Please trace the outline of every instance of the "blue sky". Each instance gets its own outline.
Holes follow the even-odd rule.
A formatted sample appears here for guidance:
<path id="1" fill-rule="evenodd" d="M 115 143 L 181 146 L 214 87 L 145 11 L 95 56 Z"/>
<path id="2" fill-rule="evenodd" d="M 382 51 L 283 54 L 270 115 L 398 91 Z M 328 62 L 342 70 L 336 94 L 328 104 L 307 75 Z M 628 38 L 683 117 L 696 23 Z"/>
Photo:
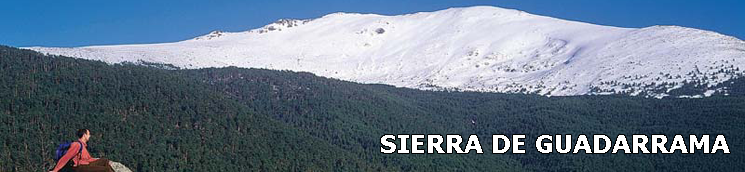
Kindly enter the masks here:
<path id="1" fill-rule="evenodd" d="M 737 0 L 655 0 L 619 0 L 615 1 L 593 0 L 491 0 L 455 0 L 451 1 L 437 0 L 387 0 L 371 1 L 349 0 L 322 0 L 316 1 L 300 0 L 246 1 L 216 0 L 205 1 L 185 0 L 138 0 L 116 1 L 86 0 L 4 0 L 0 8 L 3 20 L 0 24 L 0 44 L 15 46 L 55 46 L 66 47 L 92 45 L 171 42 L 188 39 L 205 34 L 212 30 L 241 31 L 257 28 L 282 18 L 306 19 L 319 17 L 329 13 L 340 12 L 373 13 L 390 15 L 403 14 L 424 11 L 432 11 L 455 7 L 486 5 L 517 9 L 540 15 L 599 24 L 626 27 L 643 27 L 655 25 L 677 25 L 715 31 L 745 40 L 745 1 Z"/>

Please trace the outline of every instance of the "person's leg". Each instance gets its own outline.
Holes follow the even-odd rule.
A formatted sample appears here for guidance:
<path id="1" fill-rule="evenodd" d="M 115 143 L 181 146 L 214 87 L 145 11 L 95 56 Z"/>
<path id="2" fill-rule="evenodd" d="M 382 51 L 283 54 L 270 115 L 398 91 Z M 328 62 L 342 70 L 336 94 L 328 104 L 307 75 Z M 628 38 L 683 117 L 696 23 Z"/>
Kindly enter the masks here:
<path id="1" fill-rule="evenodd" d="M 82 165 L 81 166 L 72 169 L 76 172 L 113 172 L 113 169 L 109 167 L 103 166 L 96 166 Z"/>
<path id="2" fill-rule="evenodd" d="M 110 164 L 109 165 L 109 160 L 105 158 L 102 158 L 98 159 L 90 163 L 91 165 L 100 166 L 109 166 Z"/>
<path id="3" fill-rule="evenodd" d="M 79 165 L 79 166 L 72 169 L 76 172 L 110 172 L 110 170 L 103 166 L 99 166 L 85 165 Z"/>
<path id="4" fill-rule="evenodd" d="M 86 165 L 81 165 L 75 168 L 74 167 L 74 171 L 79 172 L 113 172 L 113 168 L 110 165 L 109 161 L 106 159 L 99 159 L 90 163 Z"/>

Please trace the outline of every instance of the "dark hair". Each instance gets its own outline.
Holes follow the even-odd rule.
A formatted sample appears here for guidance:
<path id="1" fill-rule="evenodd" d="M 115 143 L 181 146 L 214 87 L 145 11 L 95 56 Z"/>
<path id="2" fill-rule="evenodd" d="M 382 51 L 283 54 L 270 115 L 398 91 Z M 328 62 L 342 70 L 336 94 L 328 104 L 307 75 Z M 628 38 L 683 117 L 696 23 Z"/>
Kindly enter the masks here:
<path id="1" fill-rule="evenodd" d="M 89 130 L 87 129 L 78 129 L 76 133 L 76 136 L 77 134 L 78 138 L 82 138 L 84 134 L 85 135 Z"/>

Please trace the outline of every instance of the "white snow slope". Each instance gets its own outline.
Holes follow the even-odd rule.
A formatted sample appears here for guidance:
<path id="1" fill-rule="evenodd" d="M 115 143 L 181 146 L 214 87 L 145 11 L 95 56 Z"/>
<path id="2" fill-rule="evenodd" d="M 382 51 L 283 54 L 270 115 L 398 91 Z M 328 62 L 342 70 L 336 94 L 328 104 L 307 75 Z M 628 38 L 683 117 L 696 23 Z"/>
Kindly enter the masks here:
<path id="1" fill-rule="evenodd" d="M 694 81 L 705 87 L 713 86 L 743 75 L 745 68 L 745 42 L 736 38 L 708 31 L 674 26 L 655 26 L 644 28 L 621 28 L 569 21 L 530 14 L 522 11 L 493 7 L 479 6 L 395 16 L 368 14 L 334 13 L 313 20 L 282 20 L 258 29 L 242 32 L 215 32 L 189 40 L 171 43 L 128 45 L 94 46 L 73 48 L 26 47 L 44 53 L 105 61 L 111 63 L 144 61 L 171 64 L 184 68 L 197 68 L 230 66 L 305 71 L 323 76 L 364 83 L 379 83 L 419 89 L 450 89 L 493 92 L 526 93 L 554 96 L 593 94 L 624 94 L 663 97 L 671 90 Z M 723 90 L 704 90 L 700 94 L 706 96 Z"/>

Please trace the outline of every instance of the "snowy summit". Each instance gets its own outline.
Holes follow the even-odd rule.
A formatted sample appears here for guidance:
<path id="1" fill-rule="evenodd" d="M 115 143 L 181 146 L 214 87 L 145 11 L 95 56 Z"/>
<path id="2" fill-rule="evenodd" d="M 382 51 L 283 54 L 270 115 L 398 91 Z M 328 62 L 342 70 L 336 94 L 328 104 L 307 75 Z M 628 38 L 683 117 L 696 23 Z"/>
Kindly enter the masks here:
<path id="1" fill-rule="evenodd" d="M 225 32 L 217 31 L 192 39 L 172 43 L 78 47 L 74 48 L 26 47 L 44 53 L 104 61 L 112 63 L 141 61 L 172 64 L 184 68 L 222 67 L 231 66 L 306 71 L 317 75 L 365 83 L 379 83 L 419 89 L 449 89 L 494 92 L 527 93 L 555 96 L 594 94 L 623 94 L 662 97 L 687 84 L 694 84 L 703 90 L 691 96 L 706 96 L 716 93 L 726 94 L 726 90 L 716 86 L 745 74 L 745 42 L 736 38 L 708 31 L 674 26 L 655 26 L 643 28 L 622 28 L 577 22 L 530 14 L 522 11 L 493 7 L 479 6 L 394 16 L 370 14 L 336 13 L 310 20 L 281 20 L 258 29 L 242 32 Z"/>

